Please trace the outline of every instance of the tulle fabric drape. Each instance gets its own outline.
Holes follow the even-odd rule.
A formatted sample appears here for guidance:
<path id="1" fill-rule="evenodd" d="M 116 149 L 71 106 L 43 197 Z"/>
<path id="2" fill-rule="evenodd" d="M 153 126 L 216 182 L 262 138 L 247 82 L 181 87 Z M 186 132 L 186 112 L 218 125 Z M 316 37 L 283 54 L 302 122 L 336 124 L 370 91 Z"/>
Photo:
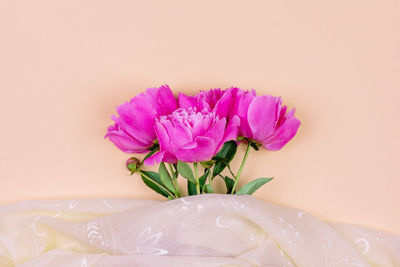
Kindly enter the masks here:
<path id="1" fill-rule="evenodd" d="M 62 267 L 83 266 L 157 267 L 172 266 L 301 266 L 307 267 L 342 266 L 356 267 L 373 266 L 400 266 L 400 237 L 364 227 L 342 224 L 324 222 L 303 211 L 273 204 L 247 196 L 239 196 L 207 194 L 164 202 L 145 200 L 113 199 L 87 199 L 52 201 L 31 201 L 0 207 L 0 266 L 53 266 Z"/>

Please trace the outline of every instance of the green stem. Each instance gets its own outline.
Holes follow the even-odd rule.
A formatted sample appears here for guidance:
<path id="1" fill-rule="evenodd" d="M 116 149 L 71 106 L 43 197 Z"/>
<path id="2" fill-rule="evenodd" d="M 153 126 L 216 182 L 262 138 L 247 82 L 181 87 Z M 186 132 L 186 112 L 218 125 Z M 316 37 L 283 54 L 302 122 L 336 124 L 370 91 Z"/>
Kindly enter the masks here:
<path id="1" fill-rule="evenodd" d="M 233 179 L 236 179 L 236 177 L 232 170 L 231 169 L 229 164 L 227 165 L 228 169 L 233 177 Z"/>
<path id="2" fill-rule="evenodd" d="M 211 170 L 208 176 L 209 184 L 213 192 L 214 192 L 213 186 L 212 183 L 212 175 Z"/>
<path id="3" fill-rule="evenodd" d="M 178 182 L 177 181 L 177 177 L 175 176 L 175 172 L 172 166 L 172 164 L 168 164 L 170 171 L 174 186 L 177 192 L 177 196 L 180 197 L 181 197 L 181 195 Z"/>
<path id="4" fill-rule="evenodd" d="M 171 173 L 172 176 L 175 172 L 172 166 L 173 165 L 169 163 L 169 165 L 168 163 L 169 169 Z"/>
<path id="5" fill-rule="evenodd" d="M 200 186 L 198 176 L 198 169 L 197 162 L 195 162 L 193 163 L 195 175 L 196 186 L 198 194 L 200 194 L 201 193 L 200 188 Z"/>
<path id="6" fill-rule="evenodd" d="M 251 146 L 250 141 L 247 146 L 245 154 L 242 161 L 241 165 L 237 174 L 235 178 L 235 182 L 231 192 L 231 194 L 234 194 L 240 177 L 242 172 L 248 156 L 249 154 L 250 148 Z"/>
<path id="7" fill-rule="evenodd" d="M 156 184 L 160 187 L 164 189 L 172 198 L 176 198 L 177 197 L 173 195 L 167 188 L 160 184 L 148 177 L 145 173 L 140 170 L 139 169 L 139 173 L 148 180 Z"/>

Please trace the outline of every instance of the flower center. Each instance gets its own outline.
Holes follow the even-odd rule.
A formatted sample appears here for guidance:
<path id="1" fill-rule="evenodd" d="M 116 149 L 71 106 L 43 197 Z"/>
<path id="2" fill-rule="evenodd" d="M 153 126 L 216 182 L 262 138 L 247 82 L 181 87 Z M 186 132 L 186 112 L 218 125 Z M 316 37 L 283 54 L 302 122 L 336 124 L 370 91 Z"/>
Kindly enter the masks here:
<path id="1" fill-rule="evenodd" d="M 186 127 L 193 128 L 197 123 L 206 121 L 210 123 L 215 121 L 215 114 L 216 113 L 208 111 L 205 107 L 202 111 L 197 111 L 197 107 L 191 107 L 187 108 L 180 108 L 176 110 L 172 113 L 168 115 L 164 116 L 161 116 L 159 119 L 161 123 L 168 121 L 172 122 L 174 124 L 182 124 L 186 126 Z"/>

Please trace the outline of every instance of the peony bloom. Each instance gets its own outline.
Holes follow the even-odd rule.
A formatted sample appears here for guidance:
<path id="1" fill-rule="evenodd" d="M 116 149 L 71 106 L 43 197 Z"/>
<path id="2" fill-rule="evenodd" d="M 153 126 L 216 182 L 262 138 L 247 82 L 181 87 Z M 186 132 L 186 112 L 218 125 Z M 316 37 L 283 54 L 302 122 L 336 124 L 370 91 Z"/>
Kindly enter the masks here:
<path id="1" fill-rule="evenodd" d="M 226 141 L 232 140 L 236 140 L 239 122 L 239 118 L 235 116 L 228 123 L 226 118 L 218 116 L 215 111 L 210 111 L 205 108 L 199 112 L 197 107 L 180 108 L 169 115 L 162 116 L 157 120 L 155 128 L 160 147 L 160 151 L 149 158 L 145 160 L 145 164 L 150 165 L 162 161 L 175 164 L 178 160 L 186 162 L 197 162 L 210 160 L 218 151 Z"/>
<path id="2" fill-rule="evenodd" d="M 255 91 L 249 92 L 234 88 L 232 92 L 233 97 L 232 108 L 230 112 L 230 116 L 238 116 L 240 119 L 240 125 L 238 135 L 255 141 L 263 146 L 268 150 L 279 150 L 293 138 L 297 131 L 300 125 L 300 121 L 294 116 L 295 109 L 287 112 L 287 106 L 282 106 L 281 98 L 268 95 L 256 96 Z"/>
<path id="3" fill-rule="evenodd" d="M 118 117 L 114 115 L 111 117 L 115 122 L 115 124 L 110 126 L 106 135 L 105 138 L 109 138 L 119 149 L 127 153 L 145 153 L 153 146 L 156 139 L 156 134 L 154 128 L 156 119 L 162 116 L 170 114 L 177 109 L 177 104 L 172 92 L 168 86 L 166 85 L 157 88 L 148 88 L 145 93 L 142 93 L 133 98 L 129 101 L 117 107 Z"/>

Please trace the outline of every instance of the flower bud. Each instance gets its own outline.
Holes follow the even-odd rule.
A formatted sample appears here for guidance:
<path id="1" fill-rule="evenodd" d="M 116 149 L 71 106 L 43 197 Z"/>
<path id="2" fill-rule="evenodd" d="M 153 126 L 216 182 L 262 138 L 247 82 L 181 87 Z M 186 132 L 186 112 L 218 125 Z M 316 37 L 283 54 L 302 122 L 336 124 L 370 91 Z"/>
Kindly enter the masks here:
<path id="1" fill-rule="evenodd" d="M 141 164 L 140 160 L 134 157 L 129 158 L 126 162 L 126 166 L 129 171 L 133 174 L 134 173 L 140 169 Z"/>

